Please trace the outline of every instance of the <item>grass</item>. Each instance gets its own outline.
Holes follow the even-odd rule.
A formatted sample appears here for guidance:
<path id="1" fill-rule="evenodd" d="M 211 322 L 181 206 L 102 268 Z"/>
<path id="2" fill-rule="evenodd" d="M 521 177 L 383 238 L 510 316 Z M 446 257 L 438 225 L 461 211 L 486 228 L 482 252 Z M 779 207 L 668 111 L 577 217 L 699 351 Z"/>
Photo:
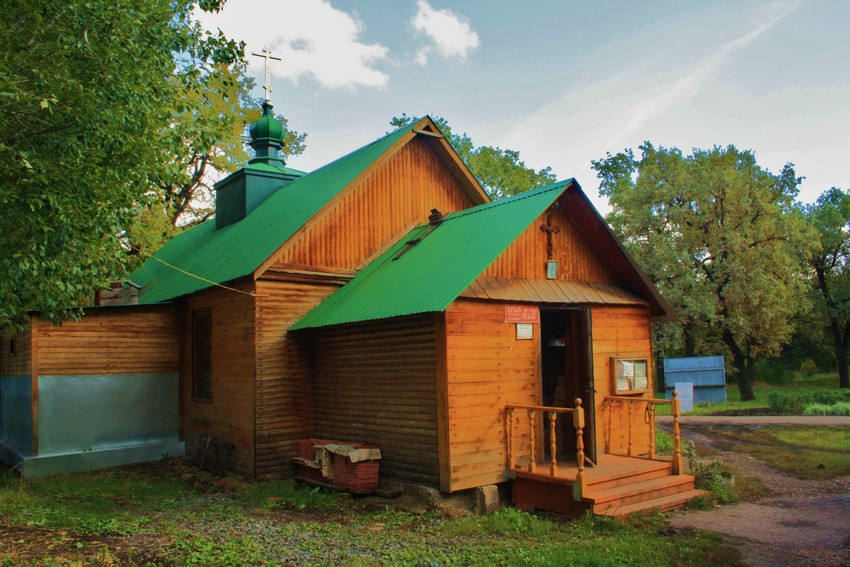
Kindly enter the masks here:
<path id="1" fill-rule="evenodd" d="M 837 427 L 766 426 L 753 429 L 749 429 L 716 427 L 712 428 L 712 436 L 721 440 L 724 449 L 748 453 L 778 469 L 801 479 L 812 480 L 824 480 L 850 474 L 850 430 L 846 427 Z"/>
<path id="2" fill-rule="evenodd" d="M 747 401 L 742 401 L 737 384 L 726 384 L 727 402 L 723 404 L 696 404 L 692 412 L 688 412 L 687 415 L 715 415 L 721 412 L 743 412 L 763 413 L 771 410 L 769 399 L 772 394 L 776 396 L 791 395 L 806 399 L 815 399 L 825 394 L 842 395 L 847 391 L 838 388 L 838 380 L 837 373 L 804 374 L 796 371 L 791 382 L 783 384 L 771 384 L 763 382 L 757 382 L 752 386 L 757 400 Z M 670 415 L 670 405 L 659 405 L 656 410 L 658 415 Z"/>
<path id="3" fill-rule="evenodd" d="M 561 522 L 508 508 L 487 516 L 448 517 L 439 512 L 401 506 L 406 500 L 356 499 L 300 487 L 288 482 L 228 483 L 172 462 L 81 474 L 72 474 L 43 479 L 18 479 L 9 474 L 0 475 L 0 565 L 280 565 L 564 565 L 741 565 L 739 549 L 713 534 L 671 531 L 662 516 L 639 517 L 625 523 L 590 517 L 571 522 Z"/>

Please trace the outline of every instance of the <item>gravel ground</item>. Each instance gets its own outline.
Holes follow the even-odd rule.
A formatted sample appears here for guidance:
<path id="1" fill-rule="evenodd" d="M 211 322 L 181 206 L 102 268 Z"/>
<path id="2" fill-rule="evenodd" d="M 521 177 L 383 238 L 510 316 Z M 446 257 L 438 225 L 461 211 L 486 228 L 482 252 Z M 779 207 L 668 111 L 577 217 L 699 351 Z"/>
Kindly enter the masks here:
<path id="1" fill-rule="evenodd" d="M 691 511 L 671 515 L 670 522 L 673 527 L 707 530 L 725 534 L 741 540 L 745 543 L 744 552 L 747 562 L 754 566 L 850 566 L 850 476 L 824 481 L 801 480 L 776 470 L 745 453 L 725 451 L 711 436 L 711 430 L 703 425 L 692 423 L 683 427 L 683 435 L 699 446 L 707 447 L 717 452 L 711 457 L 724 461 L 742 474 L 760 478 L 772 494 L 750 502 L 721 507 L 710 511 Z"/>

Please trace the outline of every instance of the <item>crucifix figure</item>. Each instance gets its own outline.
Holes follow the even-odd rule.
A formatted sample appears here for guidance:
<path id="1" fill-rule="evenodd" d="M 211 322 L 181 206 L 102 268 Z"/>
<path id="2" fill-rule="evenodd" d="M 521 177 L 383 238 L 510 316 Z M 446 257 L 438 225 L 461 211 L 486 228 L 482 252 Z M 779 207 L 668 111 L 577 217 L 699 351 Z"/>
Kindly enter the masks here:
<path id="1" fill-rule="evenodd" d="M 252 52 L 253 56 L 261 57 L 265 59 L 265 82 L 263 86 L 265 93 L 265 98 L 266 102 L 271 102 L 270 97 L 272 90 L 270 82 L 269 63 L 270 60 L 274 60 L 281 61 L 281 58 L 272 55 L 270 49 L 264 48 L 260 53 Z"/>
<path id="2" fill-rule="evenodd" d="M 546 232 L 547 236 L 547 250 L 548 258 L 550 261 L 553 257 L 554 250 L 553 247 L 553 235 L 560 232 L 560 227 L 553 225 L 551 213 L 547 215 L 547 223 L 540 227 L 542 231 Z"/>

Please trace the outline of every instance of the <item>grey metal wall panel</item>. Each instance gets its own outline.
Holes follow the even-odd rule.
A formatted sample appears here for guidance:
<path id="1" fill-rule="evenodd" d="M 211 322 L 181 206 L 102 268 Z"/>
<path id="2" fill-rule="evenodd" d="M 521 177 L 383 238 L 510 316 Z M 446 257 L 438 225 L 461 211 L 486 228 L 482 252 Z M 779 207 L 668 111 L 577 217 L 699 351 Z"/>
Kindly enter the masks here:
<path id="1" fill-rule="evenodd" d="M 694 385 L 694 404 L 705 403 L 724 403 L 727 401 L 726 390 L 725 386 L 698 386 Z M 666 399 L 671 399 L 674 387 L 670 386 L 665 388 Z"/>
<path id="2" fill-rule="evenodd" d="M 31 380 L 29 376 L 24 377 L 0 377 L 0 440 L 15 448 L 20 455 L 30 455 L 32 451 L 32 409 Z"/>
<path id="3" fill-rule="evenodd" d="M 177 441 L 179 422 L 179 383 L 177 373 L 160 374 L 49 376 L 39 376 L 39 455 L 74 453 L 168 441 Z"/>

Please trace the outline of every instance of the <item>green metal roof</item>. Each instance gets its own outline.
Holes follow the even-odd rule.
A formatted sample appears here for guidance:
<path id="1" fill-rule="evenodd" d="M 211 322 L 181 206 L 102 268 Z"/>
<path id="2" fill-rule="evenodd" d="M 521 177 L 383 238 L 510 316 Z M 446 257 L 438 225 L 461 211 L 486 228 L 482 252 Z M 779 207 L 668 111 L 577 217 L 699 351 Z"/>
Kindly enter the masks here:
<path id="1" fill-rule="evenodd" d="M 443 311 L 537 218 L 575 181 L 571 179 L 512 197 L 478 206 L 450 215 L 430 232 L 431 225 L 419 226 L 365 268 L 352 280 L 311 311 L 293 326 L 294 330 L 423 313 Z"/>
<path id="2" fill-rule="evenodd" d="M 181 233 L 166 244 L 128 278 L 140 287 L 139 302 L 145 304 L 162 302 L 251 274 L 300 228 L 391 147 L 418 124 L 413 124 L 392 133 L 282 187 L 242 220 L 216 231 L 214 219 Z M 245 166 L 255 168 L 273 168 L 262 163 Z M 290 173 L 296 174 L 301 172 L 285 168 Z"/>

